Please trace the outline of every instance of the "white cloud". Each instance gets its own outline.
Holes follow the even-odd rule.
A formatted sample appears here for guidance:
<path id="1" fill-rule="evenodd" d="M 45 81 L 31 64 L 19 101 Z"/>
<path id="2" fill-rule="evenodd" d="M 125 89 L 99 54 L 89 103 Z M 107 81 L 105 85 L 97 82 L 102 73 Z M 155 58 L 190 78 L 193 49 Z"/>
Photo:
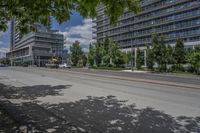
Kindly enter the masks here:
<path id="1" fill-rule="evenodd" d="M 76 41 L 79 41 L 81 45 L 86 45 L 88 46 L 92 40 L 92 19 L 84 19 L 83 22 L 83 24 L 75 26 L 69 28 L 67 27 L 64 32 L 62 32 L 60 31 L 59 33 L 63 34 L 65 39 L 65 47 L 68 48 L 69 48 L 72 43 Z M 84 50 L 86 50 L 85 48 Z"/>
<path id="2" fill-rule="evenodd" d="M 0 52 L 3 53 L 9 52 L 9 48 L 7 48 L 5 47 L 5 43 L 2 41 L 0 41 Z"/>
<path id="3" fill-rule="evenodd" d="M 4 35 L 6 33 L 1 31 L 0 32 L 0 37 Z"/>
<path id="4" fill-rule="evenodd" d="M 4 42 L 2 41 L 0 41 L 0 49 L 4 44 Z"/>
<path id="5" fill-rule="evenodd" d="M 0 48 L 0 52 L 5 53 L 9 52 L 9 48 Z"/>
<path id="6" fill-rule="evenodd" d="M 89 53 L 89 49 L 88 48 L 84 48 L 82 49 L 84 53 Z"/>
<path id="7" fill-rule="evenodd" d="M 4 44 L 2 43 L 4 42 L 0 41 L 0 45 Z"/>
<path id="8" fill-rule="evenodd" d="M 2 41 L 0 41 L 0 49 L 4 44 L 4 42 Z"/>

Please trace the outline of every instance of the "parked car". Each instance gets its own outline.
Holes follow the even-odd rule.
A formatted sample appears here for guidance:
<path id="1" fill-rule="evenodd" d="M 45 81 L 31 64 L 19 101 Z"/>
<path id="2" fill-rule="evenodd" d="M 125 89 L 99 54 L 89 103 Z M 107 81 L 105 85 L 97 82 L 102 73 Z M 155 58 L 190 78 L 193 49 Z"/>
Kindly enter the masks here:
<path id="1" fill-rule="evenodd" d="M 59 67 L 60 68 L 69 68 L 70 70 L 71 66 L 66 64 L 65 62 L 64 64 L 60 64 Z"/>

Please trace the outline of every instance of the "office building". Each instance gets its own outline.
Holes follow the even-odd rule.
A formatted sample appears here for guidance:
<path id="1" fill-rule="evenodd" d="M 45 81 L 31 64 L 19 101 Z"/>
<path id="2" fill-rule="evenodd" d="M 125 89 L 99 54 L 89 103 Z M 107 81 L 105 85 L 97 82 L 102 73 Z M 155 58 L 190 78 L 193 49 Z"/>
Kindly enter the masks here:
<path id="1" fill-rule="evenodd" d="M 0 59 L 6 57 L 6 52 L 5 51 L 0 49 Z"/>
<path id="2" fill-rule="evenodd" d="M 37 32 L 31 32 L 23 36 L 18 31 L 17 32 L 15 27 L 17 23 L 15 22 L 11 22 L 11 50 L 7 55 L 11 60 L 13 65 L 22 65 L 25 63 L 29 65 L 32 65 L 43 66 L 47 63 L 50 58 L 55 57 L 60 58 L 58 59 L 62 60 L 62 55 L 64 43 L 64 38 L 62 34 L 58 34 L 57 31 L 53 30 L 45 30 L 41 28 L 38 29 Z"/>
<path id="3" fill-rule="evenodd" d="M 196 44 L 200 43 L 200 0 L 141 0 L 141 12 L 137 15 L 135 15 L 131 12 L 127 10 L 124 13 L 119 19 L 116 26 L 112 26 L 109 24 L 109 20 L 108 16 L 104 14 L 105 6 L 100 6 L 97 8 L 98 14 L 96 18 L 93 22 L 95 23 L 94 28 L 96 29 L 94 37 L 101 42 L 105 39 L 106 35 L 114 41 L 117 42 L 122 49 L 128 49 L 138 47 L 142 48 L 146 46 L 151 44 L 151 37 L 152 33 L 158 33 L 163 34 L 165 38 L 166 44 L 175 45 L 177 39 L 179 38 L 183 40 L 186 47 L 192 48 Z"/>

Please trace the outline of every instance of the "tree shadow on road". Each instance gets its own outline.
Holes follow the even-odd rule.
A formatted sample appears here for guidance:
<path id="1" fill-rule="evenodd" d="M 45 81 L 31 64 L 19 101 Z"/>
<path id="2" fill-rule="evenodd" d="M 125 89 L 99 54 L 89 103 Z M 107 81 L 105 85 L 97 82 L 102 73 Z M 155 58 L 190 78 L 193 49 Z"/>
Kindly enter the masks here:
<path id="1" fill-rule="evenodd" d="M 34 100 L 38 98 L 38 97 L 55 96 L 62 95 L 61 91 L 65 89 L 68 89 L 72 86 L 70 85 L 57 85 L 59 86 L 43 85 L 29 86 L 21 87 L 7 86 L 5 85 L 0 83 L 0 96 L 2 96 L 8 99 L 17 99 L 30 100 Z"/>
<path id="2" fill-rule="evenodd" d="M 75 102 L 55 104 L 53 105 L 42 105 L 46 108 L 49 108 L 49 111 L 62 115 L 62 117 L 78 125 L 87 131 L 92 133 L 96 132 L 107 133 L 170 133 L 174 132 L 181 133 L 197 132 L 200 128 L 200 117 L 193 118 L 191 117 L 181 117 L 175 118 L 161 111 L 156 110 L 151 108 L 137 109 L 135 105 L 126 105 L 126 101 L 122 101 L 118 100 L 113 96 L 109 96 L 107 97 L 89 97 L 85 99 Z"/>
<path id="3" fill-rule="evenodd" d="M 15 132 L 17 133 L 26 132 L 27 128 L 31 125 L 31 129 L 32 131 L 35 127 L 41 132 L 45 132 L 47 128 L 53 127 L 57 125 L 58 124 L 63 124 L 60 122 L 58 123 L 53 126 L 53 125 L 49 123 L 52 119 L 53 117 L 46 110 L 46 109 L 41 106 L 36 103 L 38 103 L 37 98 L 41 97 L 52 96 L 59 96 L 63 95 L 61 91 L 65 89 L 69 89 L 72 85 L 59 85 L 59 86 L 41 85 L 31 86 L 17 87 L 5 85 L 0 83 L 0 132 L 6 132 L 11 133 Z M 18 104 L 16 103 L 12 103 L 9 101 L 14 99 L 15 100 L 19 99 L 32 101 L 30 102 L 20 101 L 22 102 Z M 49 126 L 44 126 L 45 128 L 44 130 L 43 125 L 44 124 Z M 66 126 L 66 130 L 68 127 L 70 126 Z"/>
<path id="4" fill-rule="evenodd" d="M 67 133 L 65 132 L 74 133 L 84 132 L 93 133 L 174 133 L 191 133 L 189 132 L 200 133 L 200 117 L 191 117 L 181 116 L 176 118 L 170 115 L 163 112 L 149 107 L 141 109 L 138 109 L 135 104 L 127 104 L 127 101 L 123 101 L 119 100 L 114 96 L 100 97 L 95 97 L 89 96 L 85 99 L 73 102 L 69 102 L 56 104 L 49 104 L 51 103 L 42 104 L 35 101 L 39 97 L 52 96 L 63 95 L 60 93 L 62 89 L 70 88 L 72 86 L 50 86 L 46 85 L 36 86 L 31 86 L 19 88 L 10 87 L 0 84 L 0 96 L 3 96 L 8 99 L 20 99 L 32 100 L 32 102 L 23 103 L 17 104 L 6 101 L 0 101 L 0 133 L 2 127 L 6 131 L 19 132 L 21 127 L 24 127 L 31 130 L 35 129 L 39 132 Z M 9 120 L 13 127 L 7 126 L 3 123 Z"/>

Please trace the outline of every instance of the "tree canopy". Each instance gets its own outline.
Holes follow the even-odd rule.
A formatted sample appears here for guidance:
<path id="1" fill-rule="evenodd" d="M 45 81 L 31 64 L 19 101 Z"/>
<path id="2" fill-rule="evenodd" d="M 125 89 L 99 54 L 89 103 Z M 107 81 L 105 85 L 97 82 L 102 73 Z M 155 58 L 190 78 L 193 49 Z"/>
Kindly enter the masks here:
<path id="1" fill-rule="evenodd" d="M 105 13 L 106 14 L 110 17 L 110 23 L 114 24 L 117 20 L 119 16 L 123 14 L 123 13 L 126 8 L 135 13 L 137 13 L 140 11 L 139 0 L 33 0 L 35 1 L 29 0 L 1 0 L 0 3 L 0 31 L 6 31 L 7 27 L 7 23 L 13 18 L 19 23 L 19 27 L 18 28 L 21 32 L 25 32 L 31 29 L 33 30 L 34 28 L 34 23 L 40 23 L 46 26 L 49 24 L 49 18 L 50 16 L 55 18 L 59 23 L 69 20 L 73 10 L 79 12 L 81 16 L 94 18 L 97 14 L 96 7 L 102 4 L 106 6 Z"/>
<path id="2" fill-rule="evenodd" d="M 131 54 L 129 53 L 125 53 L 121 51 L 116 42 L 114 42 L 108 38 L 108 35 L 103 43 L 100 43 L 98 40 L 97 43 L 94 45 L 90 44 L 89 47 L 88 62 L 90 66 L 103 67 L 124 67 L 124 65 L 129 63 L 130 62 Z M 96 64 L 93 63 L 95 62 Z"/>
<path id="3" fill-rule="evenodd" d="M 200 74 L 199 70 L 200 72 L 200 44 L 196 46 L 195 49 L 196 50 L 194 50 L 190 53 L 188 54 L 187 59 L 190 64 L 191 62 L 191 64 L 194 68 L 197 74 Z"/>
<path id="4" fill-rule="evenodd" d="M 141 69 L 141 68 L 143 64 L 143 60 L 142 53 L 140 49 L 141 48 L 137 48 L 136 55 L 137 53 L 136 63 L 136 67 L 137 69 Z"/>
<path id="5" fill-rule="evenodd" d="M 89 49 L 88 58 L 88 62 L 90 66 L 93 66 L 94 65 L 95 53 L 95 49 L 93 45 L 91 44 L 89 44 Z"/>
<path id="6" fill-rule="evenodd" d="M 152 37 L 152 50 L 154 54 L 153 53 L 154 60 L 157 64 L 160 72 L 161 71 L 163 70 L 161 69 L 165 69 L 166 65 L 166 48 L 163 35 L 153 34 Z"/>
<path id="7" fill-rule="evenodd" d="M 176 44 L 175 46 L 174 57 L 175 61 L 179 66 L 181 63 L 185 63 L 185 53 L 184 44 L 182 40 L 180 39 L 178 39 Z"/>
<path id="8" fill-rule="evenodd" d="M 11 61 L 7 58 L 2 58 L 1 60 L 0 58 L 0 63 L 5 64 L 3 65 L 8 65 L 10 62 Z"/>
<path id="9" fill-rule="evenodd" d="M 148 45 L 146 50 L 147 54 L 147 68 L 151 70 L 153 70 L 154 64 L 154 54 L 152 50 Z"/>
<path id="10" fill-rule="evenodd" d="M 82 49 L 79 42 L 77 40 L 76 42 L 71 45 L 73 46 L 70 46 L 71 58 L 71 60 L 73 64 L 73 66 L 78 66 L 78 63 L 81 61 L 83 53 Z"/>

